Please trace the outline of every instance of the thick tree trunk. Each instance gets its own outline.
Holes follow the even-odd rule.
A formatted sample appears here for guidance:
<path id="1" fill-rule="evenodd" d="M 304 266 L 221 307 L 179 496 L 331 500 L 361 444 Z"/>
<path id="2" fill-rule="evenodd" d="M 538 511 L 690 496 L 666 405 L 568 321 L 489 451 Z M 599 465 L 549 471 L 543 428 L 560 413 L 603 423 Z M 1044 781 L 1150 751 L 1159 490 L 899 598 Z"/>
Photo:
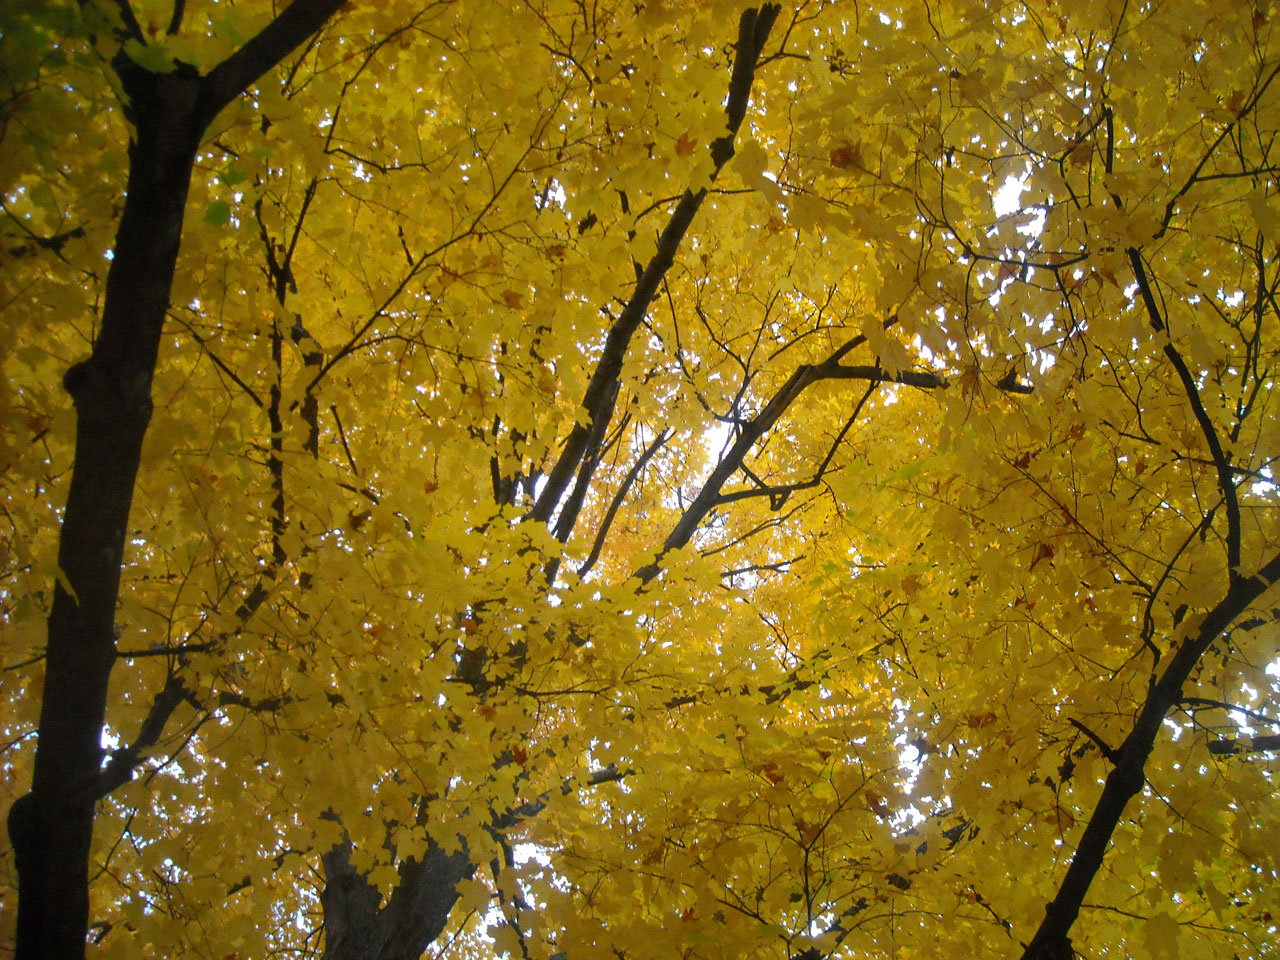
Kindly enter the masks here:
<path id="1" fill-rule="evenodd" d="M 443 931 L 457 896 L 457 882 L 474 875 L 475 867 L 465 849 L 449 854 L 433 843 L 421 860 L 409 860 L 400 865 L 398 882 L 386 905 L 380 908 L 380 893 L 350 865 L 350 844 L 337 846 L 322 858 L 326 881 L 322 897 L 325 927 L 324 960 L 416 960 Z"/>
<path id="2" fill-rule="evenodd" d="M 89 359 L 70 368 L 63 381 L 77 409 L 76 453 L 58 550 L 61 572 L 49 617 L 45 683 L 31 791 L 12 806 L 8 822 L 20 879 L 17 937 L 18 960 L 82 957 L 88 923 L 88 870 L 97 782 L 103 759 L 101 740 L 109 678 L 115 655 L 114 619 L 133 490 L 151 410 L 151 384 L 178 253 L 189 181 L 200 135 L 193 120 L 200 79 L 189 73 L 152 74 L 137 69 L 124 77 L 137 137 L 131 145 L 127 196 L 109 270 L 100 331 Z"/>
<path id="3" fill-rule="evenodd" d="M 7 822 L 20 881 L 15 960 L 72 960 L 83 957 L 89 918 L 88 877 L 95 803 L 108 786 L 101 781 L 103 731 L 109 678 L 115 657 L 114 623 L 131 501 L 152 409 L 151 387 L 182 234 L 184 211 L 195 157 L 206 128 L 218 113 L 314 32 L 344 4 L 344 0 L 295 0 L 261 31 L 204 77 L 187 65 L 162 74 L 144 70 L 120 52 L 112 63 L 127 99 L 126 116 L 133 126 L 125 203 L 108 272 L 101 325 L 89 359 L 70 368 L 63 381 L 76 407 L 77 429 L 72 475 L 61 530 L 58 577 L 48 624 L 45 676 L 31 791 L 12 805 Z M 126 23 L 118 41 L 146 41 Z"/>

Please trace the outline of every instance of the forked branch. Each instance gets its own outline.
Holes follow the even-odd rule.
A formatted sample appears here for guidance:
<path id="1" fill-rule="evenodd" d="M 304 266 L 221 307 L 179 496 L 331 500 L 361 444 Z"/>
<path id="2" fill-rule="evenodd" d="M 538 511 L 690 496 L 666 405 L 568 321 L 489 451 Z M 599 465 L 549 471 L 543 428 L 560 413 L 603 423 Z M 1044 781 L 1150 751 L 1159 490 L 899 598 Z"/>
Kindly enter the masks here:
<path id="1" fill-rule="evenodd" d="M 695 191 L 686 189 L 661 234 L 654 254 L 640 274 L 630 298 L 606 336 L 603 352 L 584 394 L 582 406 L 587 412 L 586 422 L 576 422 L 529 517 L 546 524 L 561 501 L 571 479 L 589 452 L 593 436 L 600 435 L 614 413 L 620 373 L 632 340 L 674 259 L 681 243 L 708 193 L 707 187 Z M 759 10 L 749 9 L 742 13 L 726 111 L 728 131 L 710 146 L 714 164 L 712 180 L 734 154 L 734 142 L 745 115 L 758 59 L 781 8 L 775 4 L 764 4 Z M 576 516 L 558 524 L 558 529 L 571 529 Z"/>
<path id="2" fill-rule="evenodd" d="M 1022 955 L 1022 960 L 1065 960 L 1073 955 L 1069 935 L 1088 890 L 1103 863 L 1106 850 L 1130 800 L 1140 792 L 1145 782 L 1145 768 L 1166 715 L 1183 700 L 1182 689 L 1195 666 L 1218 638 L 1236 622 L 1254 601 L 1280 580 L 1280 552 L 1252 576 L 1234 578 L 1222 599 L 1207 613 L 1199 627 L 1182 641 L 1161 677 L 1150 689 L 1135 724 L 1113 756 L 1114 766 L 1107 779 L 1056 896 L 1046 908 L 1046 916 Z"/>

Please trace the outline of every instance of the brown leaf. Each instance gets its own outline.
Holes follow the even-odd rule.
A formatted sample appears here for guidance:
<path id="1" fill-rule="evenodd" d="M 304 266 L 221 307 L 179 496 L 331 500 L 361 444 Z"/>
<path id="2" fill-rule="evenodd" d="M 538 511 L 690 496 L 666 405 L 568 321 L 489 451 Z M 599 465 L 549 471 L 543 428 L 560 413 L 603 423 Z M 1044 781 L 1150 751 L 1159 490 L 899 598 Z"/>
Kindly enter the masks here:
<path id="1" fill-rule="evenodd" d="M 829 154 L 829 161 L 832 166 L 838 169 L 847 169 L 861 166 L 861 151 L 860 146 L 846 144 L 831 150 Z"/>
<path id="2" fill-rule="evenodd" d="M 1034 569 L 1037 564 L 1043 560 L 1052 560 L 1055 553 L 1055 548 L 1053 544 L 1045 542 L 1037 545 L 1029 570 Z"/>
<path id="3" fill-rule="evenodd" d="M 995 723 L 997 719 L 996 715 L 992 712 L 988 711 L 983 713 L 975 714 L 970 714 L 966 719 L 967 725 L 972 729 L 980 729 Z"/>

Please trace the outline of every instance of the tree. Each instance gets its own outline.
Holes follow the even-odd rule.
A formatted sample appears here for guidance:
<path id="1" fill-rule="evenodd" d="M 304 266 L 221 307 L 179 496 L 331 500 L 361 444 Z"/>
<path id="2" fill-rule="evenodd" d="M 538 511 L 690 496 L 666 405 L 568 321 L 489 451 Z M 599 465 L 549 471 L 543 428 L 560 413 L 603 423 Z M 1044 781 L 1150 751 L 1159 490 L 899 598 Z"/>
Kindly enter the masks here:
<path id="1" fill-rule="evenodd" d="M 766 5 L 394 2 L 362 6 L 302 0 L 280 9 L 121 2 L 8 6 L 2 16 L 4 447 L 5 784 L 11 803 L 4 909 L 20 957 L 317 954 L 334 959 L 434 955 L 774 957 L 1276 955 L 1275 829 L 1277 449 L 1277 47 L 1269 9 L 1039 4 Z"/>

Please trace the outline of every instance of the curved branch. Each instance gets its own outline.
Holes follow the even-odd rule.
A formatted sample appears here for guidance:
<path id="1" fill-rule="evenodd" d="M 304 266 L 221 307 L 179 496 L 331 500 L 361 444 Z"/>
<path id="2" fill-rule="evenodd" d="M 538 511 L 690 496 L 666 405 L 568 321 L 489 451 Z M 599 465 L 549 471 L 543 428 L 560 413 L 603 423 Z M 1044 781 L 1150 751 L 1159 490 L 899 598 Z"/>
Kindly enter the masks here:
<path id="1" fill-rule="evenodd" d="M 1194 415 L 1209 448 L 1226 508 L 1228 526 L 1226 535 L 1228 576 L 1232 582 L 1238 577 L 1241 560 L 1241 516 L 1233 470 L 1214 425 L 1204 406 L 1196 383 L 1180 353 L 1168 338 L 1168 330 L 1155 298 L 1145 266 L 1137 248 L 1130 247 L 1127 252 L 1152 328 L 1167 337 L 1162 351 L 1173 366 L 1191 405 Z"/>
<path id="2" fill-rule="evenodd" d="M 346 4 L 347 0 L 295 0 L 257 34 L 219 64 L 202 81 L 196 119 L 202 129 L 210 123 L 218 113 L 324 25 L 334 14 Z"/>

